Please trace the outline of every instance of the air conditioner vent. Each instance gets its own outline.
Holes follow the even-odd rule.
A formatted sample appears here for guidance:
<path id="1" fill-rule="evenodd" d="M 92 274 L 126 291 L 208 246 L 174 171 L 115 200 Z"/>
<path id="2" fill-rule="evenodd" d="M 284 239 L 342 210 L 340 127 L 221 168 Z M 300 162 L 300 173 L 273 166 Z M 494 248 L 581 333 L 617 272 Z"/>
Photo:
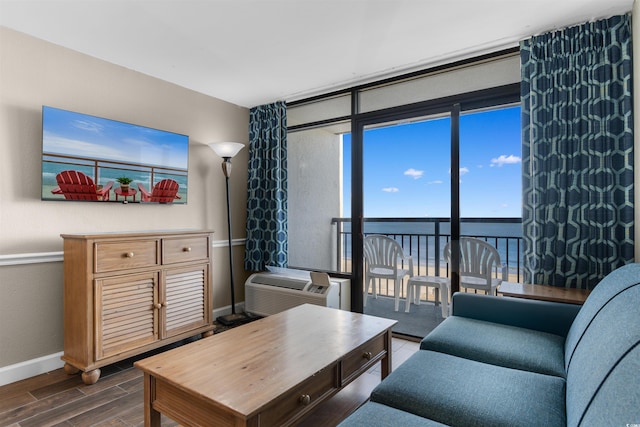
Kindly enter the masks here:
<path id="1" fill-rule="evenodd" d="M 297 290 L 302 291 L 309 282 L 301 279 L 273 275 L 263 274 L 256 274 L 252 281 L 255 283 L 279 287 L 284 288 Z"/>
<path id="2" fill-rule="evenodd" d="M 264 272 L 266 273 L 256 273 L 250 276 L 245 283 L 245 311 L 264 316 L 274 314 L 305 303 L 341 309 L 342 295 L 345 299 L 344 308 L 348 310 L 349 305 L 346 299 L 349 295 L 348 279 L 338 279 L 338 281 L 331 281 L 329 287 L 322 287 L 322 293 L 317 286 L 312 285 L 309 278 Z"/>

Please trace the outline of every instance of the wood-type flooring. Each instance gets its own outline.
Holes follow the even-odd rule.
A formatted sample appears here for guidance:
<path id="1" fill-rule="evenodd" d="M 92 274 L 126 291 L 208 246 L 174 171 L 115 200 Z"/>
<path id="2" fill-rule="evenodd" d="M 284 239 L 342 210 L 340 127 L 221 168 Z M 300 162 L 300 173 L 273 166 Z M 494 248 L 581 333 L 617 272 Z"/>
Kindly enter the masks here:
<path id="1" fill-rule="evenodd" d="M 134 361 L 150 355 L 146 354 L 102 368 L 102 375 L 96 384 L 87 386 L 82 381 L 80 375 L 67 375 L 62 368 L 0 387 L 0 426 L 21 427 L 34 427 L 57 426 L 63 427 L 102 426 L 144 426 L 143 405 L 143 373 L 132 366 Z M 374 387 L 380 382 L 380 365 L 379 363 L 300 422 L 299 426 L 309 427 L 320 426 L 334 426 L 365 401 Z M 392 363 L 394 369 L 418 349 L 419 343 L 394 337 L 392 344 Z M 163 415 L 161 425 L 167 427 L 179 425 Z"/>

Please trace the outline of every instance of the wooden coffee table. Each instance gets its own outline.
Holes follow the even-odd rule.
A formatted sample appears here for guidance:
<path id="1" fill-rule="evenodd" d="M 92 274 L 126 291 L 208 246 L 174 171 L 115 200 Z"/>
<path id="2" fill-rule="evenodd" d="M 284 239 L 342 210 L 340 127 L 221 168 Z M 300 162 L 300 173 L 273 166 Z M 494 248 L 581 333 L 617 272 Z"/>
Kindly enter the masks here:
<path id="1" fill-rule="evenodd" d="M 224 426 L 271 426 L 290 425 L 300 420 L 314 408 L 331 397 L 377 362 L 381 361 L 381 377 L 385 378 L 391 371 L 391 329 L 397 321 L 313 305 L 305 304 L 280 313 L 136 362 L 135 366 L 144 371 L 145 426 L 160 426 L 160 415 L 164 414 L 185 426 L 207 425 Z"/>

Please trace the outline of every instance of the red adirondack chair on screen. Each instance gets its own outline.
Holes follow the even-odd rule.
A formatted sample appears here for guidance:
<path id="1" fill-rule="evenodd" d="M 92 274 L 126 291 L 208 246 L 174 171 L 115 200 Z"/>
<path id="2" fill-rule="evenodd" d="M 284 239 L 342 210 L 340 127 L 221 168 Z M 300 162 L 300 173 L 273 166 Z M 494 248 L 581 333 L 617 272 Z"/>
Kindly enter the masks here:
<path id="1" fill-rule="evenodd" d="M 52 194 L 62 194 L 66 200 L 84 200 L 107 201 L 110 197 L 110 191 L 114 183 L 112 180 L 99 190 L 92 179 L 83 173 L 75 170 L 65 170 L 56 175 L 56 179 L 58 187 L 52 190 Z"/>
<path id="2" fill-rule="evenodd" d="M 147 191 L 143 185 L 139 183 L 138 187 L 142 195 L 141 200 L 145 202 L 171 203 L 176 199 L 182 198 L 178 194 L 179 185 L 176 181 L 169 179 L 163 179 L 154 186 L 151 192 Z"/>

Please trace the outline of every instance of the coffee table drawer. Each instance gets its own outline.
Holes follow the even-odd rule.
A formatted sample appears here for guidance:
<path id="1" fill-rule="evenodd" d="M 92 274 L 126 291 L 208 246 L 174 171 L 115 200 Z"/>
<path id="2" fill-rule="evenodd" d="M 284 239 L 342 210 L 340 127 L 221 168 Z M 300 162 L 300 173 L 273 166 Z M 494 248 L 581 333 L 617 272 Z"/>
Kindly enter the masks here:
<path id="1" fill-rule="evenodd" d="M 259 418 L 259 426 L 278 426 L 285 425 L 294 420 L 324 400 L 327 394 L 335 392 L 338 388 L 337 379 L 337 363 L 318 372 L 306 380 L 299 386 L 292 389 L 283 396 L 277 399 L 265 410 L 260 413 Z"/>
<path id="2" fill-rule="evenodd" d="M 361 369 L 366 368 L 385 354 L 385 335 L 381 335 L 366 343 L 350 353 L 343 359 L 341 366 L 342 366 L 341 379 L 342 381 L 341 386 L 343 386 L 355 376 L 360 374 Z"/>

